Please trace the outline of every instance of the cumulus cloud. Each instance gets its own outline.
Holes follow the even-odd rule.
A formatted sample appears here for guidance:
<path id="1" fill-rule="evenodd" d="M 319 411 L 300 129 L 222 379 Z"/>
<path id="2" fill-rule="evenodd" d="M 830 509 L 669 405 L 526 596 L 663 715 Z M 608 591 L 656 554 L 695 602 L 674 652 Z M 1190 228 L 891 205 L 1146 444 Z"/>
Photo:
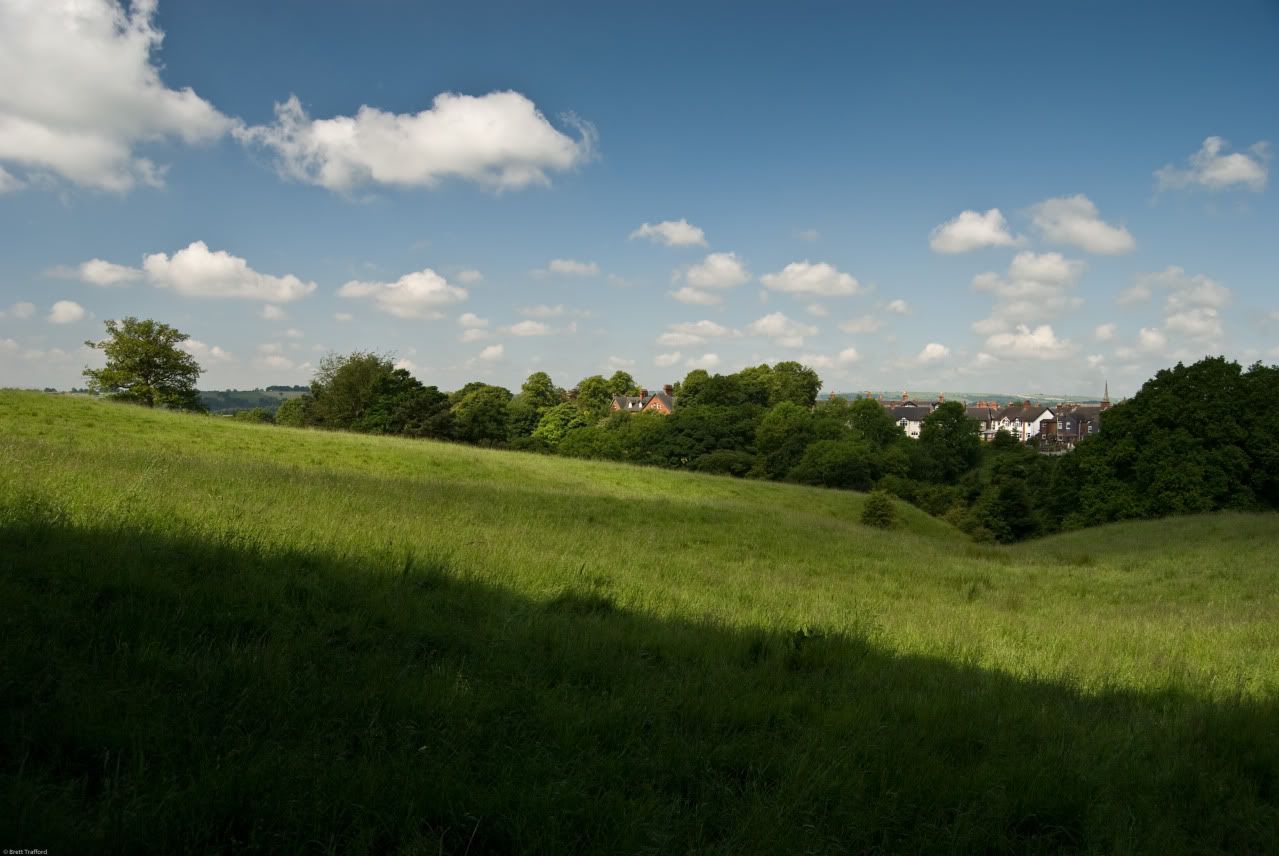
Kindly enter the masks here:
<path id="1" fill-rule="evenodd" d="M 550 306 L 543 304 L 518 309 L 519 313 L 525 316 L 533 318 L 541 318 L 558 317 L 564 315 L 565 309 L 563 305 Z"/>
<path id="2" fill-rule="evenodd" d="M 466 312 L 458 317 L 457 323 L 464 328 L 473 329 L 479 329 L 488 327 L 490 321 L 471 312 Z"/>
<path id="3" fill-rule="evenodd" d="M 207 344 L 201 341 L 193 339 L 189 339 L 182 343 L 181 347 L 196 358 L 200 363 L 223 363 L 230 362 L 233 358 L 231 354 L 219 346 Z"/>
<path id="4" fill-rule="evenodd" d="M 487 362 L 495 362 L 502 359 L 504 355 L 504 345 L 500 344 L 495 344 L 482 349 L 478 356 L 479 360 Z"/>
<path id="5" fill-rule="evenodd" d="M 719 366 L 721 362 L 719 355 L 712 353 L 706 353 L 698 357 L 689 358 L 686 363 L 686 366 L 691 369 L 699 369 L 710 370 Z"/>
<path id="6" fill-rule="evenodd" d="M 916 358 L 916 362 L 920 364 L 928 364 L 937 362 L 946 359 L 950 354 L 950 349 L 945 345 L 938 343 L 928 343 L 920 352 Z"/>
<path id="7" fill-rule="evenodd" d="M 682 272 L 682 279 L 686 285 L 698 290 L 717 289 L 730 289 L 750 281 L 751 277 L 742 260 L 734 252 L 717 252 L 709 254 L 700 262 L 689 267 Z"/>
<path id="8" fill-rule="evenodd" d="M 1189 156 L 1186 167 L 1180 168 L 1168 164 L 1155 172 L 1159 191 L 1196 186 L 1212 190 L 1222 190 L 1240 187 L 1259 193 L 1266 187 L 1268 176 L 1269 144 L 1263 140 L 1255 144 L 1246 152 L 1226 153 L 1229 143 L 1219 136 L 1209 136 L 1203 143 L 1199 151 Z"/>
<path id="9" fill-rule="evenodd" d="M 723 299 L 719 295 L 687 286 L 685 286 L 669 293 L 672 297 L 679 302 L 691 305 L 718 305 L 723 303 Z"/>
<path id="10" fill-rule="evenodd" d="M 747 333 L 769 338 L 782 347 L 802 347 L 806 337 L 816 335 L 818 331 L 816 327 L 793 320 L 779 311 L 763 316 L 745 327 Z"/>
<path id="11" fill-rule="evenodd" d="M 122 286 L 142 278 L 144 273 L 140 269 L 95 258 L 74 267 L 59 266 L 48 271 L 48 275 L 77 280 L 90 284 L 105 287 Z"/>
<path id="12" fill-rule="evenodd" d="M 710 320 L 701 320 L 693 322 L 682 322 L 669 325 L 667 331 L 660 335 L 657 340 L 658 344 L 669 347 L 677 347 L 702 343 L 709 339 L 730 337 L 737 335 L 733 330 Z"/>
<path id="13" fill-rule="evenodd" d="M 268 303 L 263 306 L 260 314 L 263 319 L 268 320 L 282 320 L 287 318 L 287 314 L 281 307 Z"/>
<path id="14" fill-rule="evenodd" d="M 930 236 L 930 246 L 933 251 L 943 253 L 962 253 L 985 247 L 1014 246 L 1022 242 L 1011 234 L 1004 216 L 998 208 L 991 208 L 983 214 L 973 210 L 965 210 L 956 217 L 934 228 Z"/>
<path id="15" fill-rule="evenodd" d="M 600 272 L 599 264 L 592 262 L 585 262 L 569 259 L 554 259 L 549 262 L 545 272 L 552 274 L 575 276 L 597 276 Z"/>
<path id="16" fill-rule="evenodd" d="M 657 355 L 654 360 L 655 365 L 662 367 L 669 367 L 678 363 L 682 357 L 681 352 L 676 351 Z"/>
<path id="17" fill-rule="evenodd" d="M 26 183 L 14 176 L 2 167 L 0 167 L 0 195 L 20 190 L 26 186 Z"/>
<path id="18" fill-rule="evenodd" d="M 74 301 L 66 300 L 59 300 L 53 304 L 47 318 L 50 323 L 57 324 L 68 324 L 83 320 L 86 316 L 86 312 L 83 307 Z"/>
<path id="19" fill-rule="evenodd" d="M 235 134 L 244 144 L 262 147 L 274 155 L 278 171 L 286 177 L 345 193 L 367 185 L 434 188 L 445 178 L 469 180 L 495 190 L 511 190 L 550 183 L 549 173 L 571 170 L 592 158 L 596 135 L 592 125 L 567 115 L 562 122 L 577 134 L 573 137 L 555 128 L 526 96 L 512 90 L 477 96 L 443 93 L 436 96 L 430 108 L 416 113 L 395 114 L 364 105 L 354 115 L 315 120 L 307 115 L 296 95 L 276 105 L 274 124 L 236 129 Z"/>
<path id="20" fill-rule="evenodd" d="M 0 319 L 11 318 L 17 320 L 24 320 L 29 319 L 35 315 L 36 307 L 33 303 L 22 301 L 13 303 L 7 310 L 0 311 Z"/>
<path id="21" fill-rule="evenodd" d="M 884 307 L 885 311 L 899 315 L 909 315 L 912 311 L 907 301 L 900 299 L 895 299 L 888 302 Z"/>
<path id="22" fill-rule="evenodd" d="M 1126 228 L 1113 226 L 1101 220 L 1095 204 L 1085 195 L 1079 194 L 1074 196 L 1052 198 L 1032 206 L 1030 211 L 1034 225 L 1044 239 L 1049 242 L 1076 246 L 1087 251 L 1102 254 L 1117 254 L 1129 252 L 1135 248 L 1135 241 Z"/>
<path id="23" fill-rule="evenodd" d="M 1138 337 L 1138 344 L 1141 349 L 1147 351 L 1159 351 L 1163 349 L 1167 346 L 1167 338 L 1165 334 L 1157 328 L 1146 328 L 1144 327 L 1140 329 Z"/>
<path id="24" fill-rule="evenodd" d="M 1137 299 L 1149 300 L 1157 293 L 1166 293 L 1164 304 L 1164 330 L 1201 341 L 1219 340 L 1224 334 L 1224 327 L 1219 310 L 1229 303 L 1232 295 L 1230 289 L 1202 274 L 1188 275 L 1183 268 L 1171 266 L 1162 271 L 1138 275 L 1134 285 L 1120 297 L 1120 302 L 1132 302 Z"/>
<path id="25" fill-rule="evenodd" d="M 222 251 L 211 252 L 203 241 L 196 241 L 171 256 L 164 253 L 145 255 L 142 268 L 149 282 L 156 287 L 171 289 L 182 296 L 208 298 L 237 298 L 278 302 L 289 302 L 306 296 L 317 288 L 314 282 L 304 282 L 291 274 L 280 277 L 260 273 L 250 268 L 245 260 Z"/>
<path id="26" fill-rule="evenodd" d="M 165 168 L 136 152 L 145 143 L 175 139 L 192 145 L 216 140 L 235 124 L 189 88 L 177 90 L 166 87 L 151 56 L 160 46 L 164 35 L 154 25 L 155 0 L 132 3 L 127 12 L 113 0 L 83 0 L 79 2 L 0 2 L 0 162 L 32 174 L 55 175 L 83 187 L 123 193 L 140 184 L 161 186 Z"/>
<path id="27" fill-rule="evenodd" d="M 471 285 L 483 281 L 484 277 L 481 271 L 474 269 L 463 269 L 456 274 L 456 280 L 465 285 Z"/>
<path id="28" fill-rule="evenodd" d="M 854 347 L 848 347 L 833 356 L 814 354 L 806 354 L 799 357 L 798 361 L 802 364 L 815 369 L 831 369 L 850 365 L 860 360 L 860 355 Z"/>
<path id="29" fill-rule="evenodd" d="M 606 362 L 608 368 L 614 370 L 627 370 L 633 368 L 636 364 L 636 360 L 615 356 L 609 356 Z"/>
<path id="30" fill-rule="evenodd" d="M 884 326 L 884 322 L 872 315 L 865 315 L 853 318 L 840 324 L 839 328 L 844 332 L 852 334 L 868 334 L 876 332 Z"/>
<path id="31" fill-rule="evenodd" d="M 504 332 L 523 337 L 542 336 L 550 334 L 551 330 L 549 326 L 542 322 L 531 320 L 525 320 L 504 328 Z"/>
<path id="32" fill-rule="evenodd" d="M 1077 349 L 1070 341 L 1057 338 L 1051 326 L 1045 324 L 1032 329 L 1025 325 L 1018 325 L 1013 331 L 994 334 L 987 338 L 985 345 L 985 352 L 1001 358 L 1056 360 L 1071 356 Z"/>
<path id="33" fill-rule="evenodd" d="M 371 299 L 379 310 L 401 318 L 412 319 L 437 320 L 442 317 L 440 309 L 466 300 L 468 296 L 466 289 L 448 283 L 446 279 L 430 268 L 406 274 L 394 282 L 375 282 L 351 281 L 344 284 L 337 293 L 341 297 L 355 299 Z"/>
<path id="34" fill-rule="evenodd" d="M 1103 323 L 1095 328 L 1094 333 L 1094 337 L 1097 341 L 1104 342 L 1108 342 L 1114 340 L 1117 329 L 1117 325 L 1113 323 Z"/>
<path id="35" fill-rule="evenodd" d="M 807 312 L 815 317 L 823 318 L 829 316 L 829 310 L 823 305 L 819 303 L 811 303 L 804 308 Z"/>
<path id="36" fill-rule="evenodd" d="M 644 223 L 629 235 L 630 239 L 647 239 L 670 246 L 706 246 L 705 236 L 702 229 L 691 224 L 684 218 L 677 221 L 664 221 L 654 224 Z"/>
<path id="37" fill-rule="evenodd" d="M 761 275 L 760 280 L 769 289 L 788 293 L 807 294 L 825 297 L 848 296 L 858 293 L 860 286 L 856 279 L 826 263 L 812 263 L 805 261 L 789 263 L 780 272 Z"/>
<path id="38" fill-rule="evenodd" d="M 991 316 L 975 323 L 972 329 L 983 335 L 1006 332 L 1018 324 L 1042 323 L 1080 305 L 1082 301 L 1070 292 L 1086 267 L 1083 262 L 1068 259 L 1055 252 L 1039 254 L 1023 250 L 1013 258 L 1006 277 L 990 272 L 980 274 L 973 278 L 973 289 L 994 294 L 996 303 Z"/>

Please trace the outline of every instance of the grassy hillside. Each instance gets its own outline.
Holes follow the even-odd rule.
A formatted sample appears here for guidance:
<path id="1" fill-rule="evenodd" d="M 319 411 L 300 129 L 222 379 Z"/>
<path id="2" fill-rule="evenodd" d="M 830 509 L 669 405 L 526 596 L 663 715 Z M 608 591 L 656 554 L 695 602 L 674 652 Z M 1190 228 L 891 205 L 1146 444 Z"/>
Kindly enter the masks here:
<path id="1" fill-rule="evenodd" d="M 1107 527 L 1006 548 L 973 545 L 941 522 L 899 505 L 900 527 L 888 533 L 859 526 L 860 495 L 406 440 L 318 433 L 156 412 L 89 400 L 0 391 L 0 801 L 0 840 L 71 850 L 257 849 L 335 852 L 442 851 L 765 852 L 930 851 L 1259 851 L 1279 849 L 1279 518 L 1226 515 Z"/>

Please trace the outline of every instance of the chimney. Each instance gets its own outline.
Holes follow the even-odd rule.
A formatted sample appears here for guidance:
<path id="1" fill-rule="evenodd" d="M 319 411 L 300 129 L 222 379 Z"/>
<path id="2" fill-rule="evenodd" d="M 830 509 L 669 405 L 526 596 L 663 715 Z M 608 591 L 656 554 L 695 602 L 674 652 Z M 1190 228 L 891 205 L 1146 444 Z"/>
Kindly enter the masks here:
<path id="1" fill-rule="evenodd" d="M 907 391 L 903 391 L 901 397 L 902 401 L 907 401 L 909 398 L 908 393 Z"/>
<path id="2" fill-rule="evenodd" d="M 640 399 L 647 399 L 649 396 L 649 391 L 644 388 L 640 388 Z"/>
<path id="3" fill-rule="evenodd" d="M 668 396 L 673 396 L 673 384 L 664 384 L 663 389 L 664 393 Z"/>

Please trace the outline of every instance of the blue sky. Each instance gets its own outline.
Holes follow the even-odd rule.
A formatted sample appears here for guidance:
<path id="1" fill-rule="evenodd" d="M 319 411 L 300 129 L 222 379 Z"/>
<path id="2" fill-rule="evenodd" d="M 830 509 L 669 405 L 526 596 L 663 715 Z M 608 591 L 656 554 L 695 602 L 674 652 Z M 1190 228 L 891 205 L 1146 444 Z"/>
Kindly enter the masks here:
<path id="1" fill-rule="evenodd" d="M 817 368 L 829 389 L 955 389 L 1019 392 L 1130 393 L 1158 367 L 1216 352 L 1247 362 L 1279 360 L 1279 210 L 1270 173 L 1279 132 L 1279 7 L 1273 3 L 881 4 L 468 4 L 259 2 L 54 3 L 0 0 L 0 385 L 75 386 L 103 320 L 131 314 L 168 321 L 192 336 L 207 388 L 305 382 L 324 351 L 392 351 L 425 382 L 451 389 L 477 377 L 512 387 L 539 368 L 567 386 L 586 374 L 624 368 L 649 387 L 678 378 L 696 365 L 724 372 L 760 362 L 799 358 Z"/>

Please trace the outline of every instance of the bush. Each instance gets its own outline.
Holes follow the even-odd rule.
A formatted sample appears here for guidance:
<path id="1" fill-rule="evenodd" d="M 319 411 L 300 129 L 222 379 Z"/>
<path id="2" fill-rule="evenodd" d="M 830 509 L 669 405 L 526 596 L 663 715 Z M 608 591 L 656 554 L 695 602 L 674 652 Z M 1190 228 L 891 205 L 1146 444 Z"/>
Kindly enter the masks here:
<path id="1" fill-rule="evenodd" d="M 882 491 L 874 491 L 866 499 L 861 517 L 861 524 L 887 529 L 895 526 L 896 518 L 895 508 L 888 494 Z"/>

